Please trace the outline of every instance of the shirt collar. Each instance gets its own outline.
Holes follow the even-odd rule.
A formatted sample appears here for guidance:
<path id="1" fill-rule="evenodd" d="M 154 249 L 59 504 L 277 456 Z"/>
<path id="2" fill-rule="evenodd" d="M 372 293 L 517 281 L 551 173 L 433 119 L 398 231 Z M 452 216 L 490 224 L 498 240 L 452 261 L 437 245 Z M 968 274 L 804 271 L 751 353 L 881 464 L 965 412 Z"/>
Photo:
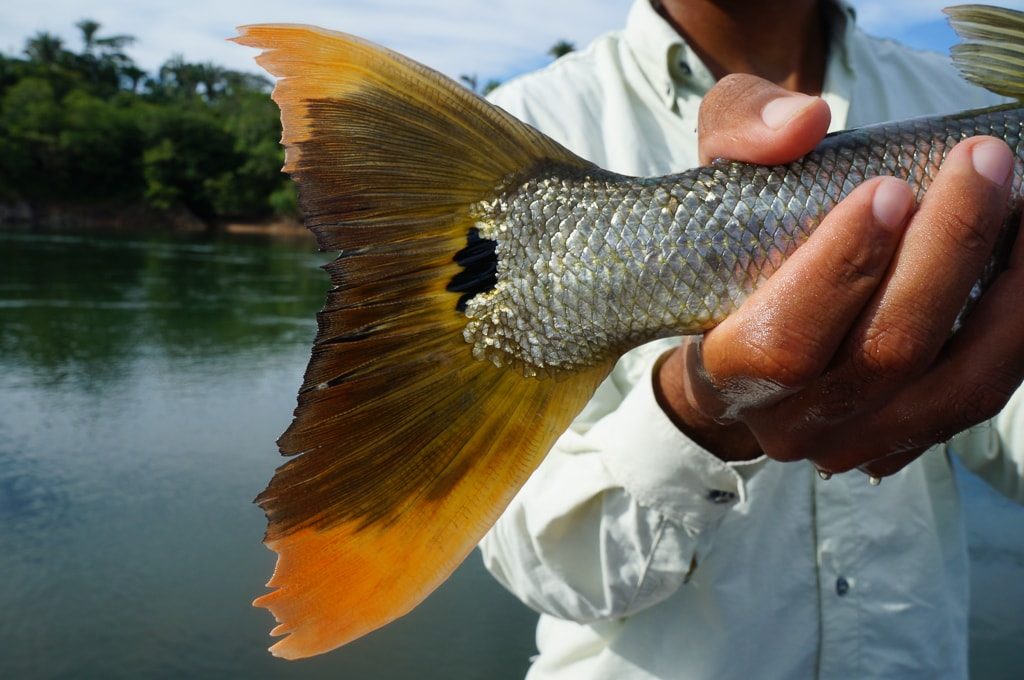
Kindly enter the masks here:
<path id="1" fill-rule="evenodd" d="M 678 87 L 682 87 L 695 95 L 702 96 L 715 84 L 714 76 L 688 44 L 656 10 L 653 5 L 658 0 L 634 0 L 627 18 L 624 37 L 645 76 L 668 107 L 675 107 Z M 829 62 L 830 67 L 835 57 L 843 68 L 850 70 L 850 42 L 854 32 L 855 10 L 844 0 L 825 0 L 830 29 Z"/>

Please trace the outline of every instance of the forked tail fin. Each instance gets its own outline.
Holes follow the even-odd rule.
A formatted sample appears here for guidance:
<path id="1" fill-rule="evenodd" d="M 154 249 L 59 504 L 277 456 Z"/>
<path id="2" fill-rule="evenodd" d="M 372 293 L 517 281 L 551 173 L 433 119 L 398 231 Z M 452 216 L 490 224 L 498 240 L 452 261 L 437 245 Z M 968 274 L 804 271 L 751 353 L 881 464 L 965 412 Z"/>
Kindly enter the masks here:
<path id="1" fill-rule="evenodd" d="M 609 367 L 605 365 L 579 374 L 532 378 L 476 360 L 463 336 L 465 298 L 488 290 L 501 273 L 493 243 L 476 238 L 474 204 L 494 198 L 507 180 L 543 163 L 589 165 L 549 139 L 442 76 L 399 55 L 351 36 L 299 25 L 242 26 L 237 42 L 264 50 L 257 61 L 279 79 L 273 95 L 282 110 L 287 170 L 298 184 L 302 210 L 322 249 L 342 252 L 328 267 L 332 283 L 291 426 L 278 442 L 283 454 L 299 456 L 281 467 L 258 500 L 269 520 L 265 543 L 279 554 L 270 592 L 254 602 L 271 610 L 280 623 L 272 633 L 286 635 L 270 651 L 291 659 L 324 652 L 360 636 L 409 611 L 443 581 L 468 554 L 590 395 Z"/>

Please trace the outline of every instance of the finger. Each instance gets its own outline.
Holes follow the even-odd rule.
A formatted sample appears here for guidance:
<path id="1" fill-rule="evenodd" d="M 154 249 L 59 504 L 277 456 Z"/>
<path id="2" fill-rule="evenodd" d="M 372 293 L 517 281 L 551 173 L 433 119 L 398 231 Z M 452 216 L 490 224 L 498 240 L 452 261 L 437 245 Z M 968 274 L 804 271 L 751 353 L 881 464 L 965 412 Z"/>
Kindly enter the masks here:
<path id="1" fill-rule="evenodd" d="M 921 449 L 946 441 L 959 432 L 995 416 L 1005 405 L 1024 378 L 1024 315 L 1019 314 L 1020 291 L 1024 288 L 1024 239 L 1018 238 L 1005 269 L 996 279 L 958 333 L 952 339 L 929 371 L 906 385 L 891 397 L 891 401 L 866 419 L 858 419 L 822 434 L 817 441 L 820 450 L 840 452 L 817 462 L 830 471 L 844 471 L 890 454 Z M 869 470 L 886 473 L 883 461 L 877 471 L 873 463 Z M 860 449 L 850 449 L 850 442 L 858 442 Z M 872 432 L 871 439 L 864 439 L 863 432 Z"/>
<path id="2" fill-rule="evenodd" d="M 768 403 L 786 393 L 809 383 L 828 365 L 844 337 L 884 277 L 915 200 L 907 184 L 892 178 L 880 178 L 864 183 L 830 213 L 808 240 L 733 314 L 705 336 L 701 357 L 705 389 L 698 389 L 696 396 L 709 410 L 731 418 L 747 407 Z"/>
<path id="3" fill-rule="evenodd" d="M 898 472 L 921 456 L 924 452 L 928 450 L 928 447 L 918 447 L 913 449 L 906 451 L 889 455 L 869 462 L 859 467 L 860 470 L 871 477 L 882 479 Z"/>
<path id="4" fill-rule="evenodd" d="M 872 301 L 844 349 L 847 361 L 840 379 L 858 387 L 868 384 L 901 385 L 930 365 L 947 338 L 973 284 L 981 274 L 1006 213 L 1013 157 L 1003 141 L 981 136 L 964 141 L 952 149 L 908 227 L 893 264 L 891 273 Z"/>
<path id="5" fill-rule="evenodd" d="M 698 145 L 701 163 L 708 164 L 712 159 L 721 158 L 765 165 L 788 163 L 804 155 L 816 146 L 826 134 L 830 121 L 830 112 L 827 104 L 820 98 L 791 92 L 767 81 L 748 74 L 731 74 L 720 80 L 707 94 L 701 104 L 698 121 Z"/>
<path id="6" fill-rule="evenodd" d="M 912 424 L 909 434 L 917 444 L 928 445 L 945 441 L 955 434 L 994 416 L 1000 411 L 1024 379 L 1024 314 L 1020 313 L 1021 292 L 1024 288 L 1024 239 L 1018 237 L 1005 270 L 996 278 L 971 315 L 940 356 L 934 368 L 902 391 L 900 403 L 881 415 L 879 426 L 885 431 L 893 432 Z"/>

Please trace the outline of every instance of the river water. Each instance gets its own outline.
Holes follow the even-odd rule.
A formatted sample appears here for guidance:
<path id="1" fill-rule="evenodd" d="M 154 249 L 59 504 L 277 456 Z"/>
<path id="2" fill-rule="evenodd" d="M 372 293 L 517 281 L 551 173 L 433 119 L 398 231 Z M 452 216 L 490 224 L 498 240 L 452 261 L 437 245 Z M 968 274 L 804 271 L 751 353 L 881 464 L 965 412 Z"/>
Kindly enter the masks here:
<path id="1" fill-rule="evenodd" d="M 0 629 L 2 678 L 100 677 L 105 678 L 391 678 L 498 679 L 522 677 L 532 653 L 534 616 L 491 580 L 474 554 L 426 604 L 399 622 L 331 654 L 292 664 L 266 654 L 271 616 L 248 605 L 271 573 L 275 557 L 260 544 L 265 519 L 251 501 L 280 462 L 273 442 L 288 423 L 327 282 L 310 242 L 235 237 L 83 235 L 0 232 Z M 977 677 L 1015 677 L 1024 663 L 1024 513 L 973 480 L 965 480 L 975 554 L 975 642 Z"/>
<path id="2" fill-rule="evenodd" d="M 281 461 L 273 442 L 289 421 L 326 286 L 326 274 L 317 267 L 326 260 L 306 241 L 292 243 L 259 239 L 141 238 L 0 233 L 0 641 L 0 678 L 90 677 L 95 678 L 521 678 L 533 649 L 533 615 L 496 584 L 473 555 L 451 581 L 411 616 L 338 652 L 300 663 L 283 662 L 265 653 L 272 616 L 248 605 L 272 572 L 275 556 L 260 543 L 265 520 L 251 501 Z"/>

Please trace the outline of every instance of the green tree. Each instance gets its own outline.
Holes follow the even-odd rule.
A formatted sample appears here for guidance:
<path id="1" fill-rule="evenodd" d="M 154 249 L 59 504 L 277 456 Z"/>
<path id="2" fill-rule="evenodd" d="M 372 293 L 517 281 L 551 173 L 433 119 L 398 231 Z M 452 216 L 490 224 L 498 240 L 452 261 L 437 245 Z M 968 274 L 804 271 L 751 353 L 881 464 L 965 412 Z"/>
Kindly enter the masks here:
<path id="1" fill-rule="evenodd" d="M 120 69 L 128 58 L 119 52 L 112 53 L 106 50 L 98 49 L 99 44 L 96 34 L 100 26 L 99 22 L 84 20 L 76 24 L 82 33 L 83 53 L 74 56 L 75 71 L 90 85 L 89 89 L 94 92 L 109 96 L 119 90 L 120 80 Z"/>
<path id="2" fill-rule="evenodd" d="M 135 39 L 126 35 L 106 35 L 100 22 L 87 18 L 75 23 L 81 37 L 81 50 L 73 51 L 56 35 L 42 31 L 27 39 L 21 56 L 0 55 L 0 202 L 25 201 L 34 205 L 137 205 L 145 202 L 156 209 L 187 210 L 209 222 L 231 218 L 249 219 L 297 213 L 295 188 L 281 172 L 280 113 L 269 97 L 272 83 L 263 76 L 229 70 L 212 63 L 193 63 L 175 54 L 153 75 L 138 67 L 124 51 Z"/>
<path id="3" fill-rule="evenodd" d="M 144 148 L 142 159 L 145 198 L 156 207 L 164 209 L 182 206 L 206 221 L 217 217 L 216 201 L 218 183 L 223 182 L 223 175 L 237 170 L 244 161 L 235 150 L 235 140 L 211 112 L 200 109 L 184 109 L 162 106 L 149 107 L 142 122 Z"/>
<path id="4" fill-rule="evenodd" d="M 141 160 L 143 141 L 141 131 L 137 122 L 137 111 L 132 106 L 94 96 L 82 90 L 76 90 L 62 100 L 62 124 L 57 147 L 67 169 L 69 184 L 61 190 L 61 198 L 90 201 L 100 197 L 105 201 L 130 201 L 137 198 L 143 191 Z"/>
<path id="5" fill-rule="evenodd" d="M 195 78 L 202 87 L 204 96 L 210 101 L 215 100 L 224 88 L 223 79 L 224 69 L 210 62 L 206 62 L 194 65 L 195 71 Z"/>
<path id="6" fill-rule="evenodd" d="M 183 98 L 188 99 L 197 96 L 201 78 L 201 70 L 198 65 L 186 62 L 181 54 L 175 54 L 159 68 L 156 81 L 156 93 L 161 96 L 175 98 Z"/>
<path id="7" fill-rule="evenodd" d="M 94 51 L 96 44 L 96 37 L 101 25 L 101 24 L 93 20 L 83 19 L 75 24 L 77 28 L 81 31 L 84 49 L 85 54 L 90 54 Z"/>
<path id="8" fill-rule="evenodd" d="M 142 83 L 146 77 L 147 73 L 133 63 L 124 66 L 121 70 L 121 78 L 128 92 L 133 94 L 137 93 L 140 83 Z"/>
<path id="9" fill-rule="evenodd" d="M 122 52 L 124 48 L 129 46 L 135 42 L 135 37 L 125 34 L 101 37 L 97 36 L 102 24 L 90 19 L 83 19 L 75 24 L 82 34 L 84 53 L 89 54 L 99 51 L 108 54 L 117 54 Z"/>
<path id="10" fill-rule="evenodd" d="M 41 65 L 48 66 L 56 66 L 66 64 L 70 55 L 64 48 L 62 38 L 47 32 L 39 32 L 27 41 L 24 52 L 29 59 Z"/>
<path id="11" fill-rule="evenodd" d="M 16 196 L 29 201 L 47 199 L 53 186 L 62 187 L 66 181 L 64 161 L 59 152 L 59 136 L 62 125 L 62 114 L 58 97 L 52 84 L 43 77 L 24 77 L 5 91 L 0 105 L 0 186 L 5 194 Z"/>

